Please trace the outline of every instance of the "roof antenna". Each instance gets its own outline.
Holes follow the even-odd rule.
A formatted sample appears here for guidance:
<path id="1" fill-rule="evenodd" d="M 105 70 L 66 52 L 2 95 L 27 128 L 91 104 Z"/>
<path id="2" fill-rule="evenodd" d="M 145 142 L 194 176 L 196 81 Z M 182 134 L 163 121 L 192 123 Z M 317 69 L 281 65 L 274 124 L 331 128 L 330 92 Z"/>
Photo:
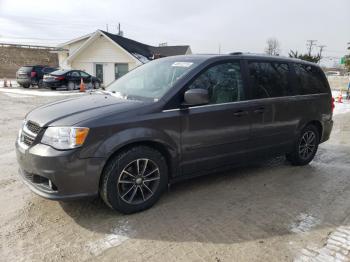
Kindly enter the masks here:
<path id="1" fill-rule="evenodd" d="M 123 31 L 121 29 L 121 25 L 122 24 L 118 23 L 118 34 L 119 36 L 123 36 Z"/>

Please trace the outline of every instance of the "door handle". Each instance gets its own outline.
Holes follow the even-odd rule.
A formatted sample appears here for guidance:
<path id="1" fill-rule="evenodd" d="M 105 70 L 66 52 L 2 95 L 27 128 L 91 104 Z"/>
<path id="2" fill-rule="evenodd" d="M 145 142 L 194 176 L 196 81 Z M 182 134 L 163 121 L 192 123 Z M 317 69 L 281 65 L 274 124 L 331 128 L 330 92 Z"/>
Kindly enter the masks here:
<path id="1" fill-rule="evenodd" d="M 243 116 L 248 115 L 248 112 L 246 111 L 240 110 L 238 111 L 233 114 L 234 116 L 239 117 Z"/>
<path id="2" fill-rule="evenodd" d="M 261 114 L 265 112 L 265 108 L 263 107 L 256 109 L 253 111 L 255 114 Z"/>

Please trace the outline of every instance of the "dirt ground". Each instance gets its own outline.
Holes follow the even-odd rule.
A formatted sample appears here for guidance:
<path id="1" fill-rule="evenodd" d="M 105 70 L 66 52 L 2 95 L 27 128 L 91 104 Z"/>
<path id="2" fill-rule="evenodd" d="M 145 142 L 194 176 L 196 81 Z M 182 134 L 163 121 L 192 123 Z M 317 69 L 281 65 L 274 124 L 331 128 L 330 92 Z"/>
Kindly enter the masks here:
<path id="1" fill-rule="evenodd" d="M 27 111 L 39 105 L 63 97 L 10 96 L 0 92 L 0 211 L 0 261 L 183 261 L 311 261 L 315 259 L 322 261 L 350 261 L 350 113 L 336 115 L 335 126 L 330 140 L 320 146 L 316 158 L 310 165 L 303 167 L 294 167 L 288 164 L 283 157 L 220 174 L 211 175 L 173 185 L 170 189 L 154 207 L 141 213 L 130 215 L 123 215 L 110 210 L 99 200 L 85 200 L 64 203 L 46 200 L 31 193 L 18 178 L 14 144 L 18 130 Z"/>

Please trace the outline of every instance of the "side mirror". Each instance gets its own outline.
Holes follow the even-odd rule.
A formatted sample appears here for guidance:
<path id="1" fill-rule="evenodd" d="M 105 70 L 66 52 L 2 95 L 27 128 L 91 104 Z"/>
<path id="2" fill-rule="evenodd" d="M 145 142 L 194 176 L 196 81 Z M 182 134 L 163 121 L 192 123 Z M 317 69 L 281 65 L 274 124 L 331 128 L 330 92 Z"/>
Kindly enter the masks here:
<path id="1" fill-rule="evenodd" d="M 202 105 L 210 103 L 209 102 L 209 98 L 208 91 L 205 89 L 188 89 L 184 94 L 184 104 L 188 106 L 198 105 Z"/>

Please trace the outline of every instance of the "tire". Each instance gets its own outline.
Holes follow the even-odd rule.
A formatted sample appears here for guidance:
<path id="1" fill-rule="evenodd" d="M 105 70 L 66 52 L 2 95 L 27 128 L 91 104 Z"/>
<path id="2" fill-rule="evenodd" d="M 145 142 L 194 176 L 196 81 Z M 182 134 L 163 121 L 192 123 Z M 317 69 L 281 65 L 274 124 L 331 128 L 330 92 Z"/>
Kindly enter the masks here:
<path id="1" fill-rule="evenodd" d="M 56 90 L 56 87 L 50 87 L 51 90 Z"/>
<path id="2" fill-rule="evenodd" d="M 73 82 L 68 82 L 67 86 L 67 90 L 74 90 L 75 88 L 75 83 Z"/>
<path id="3" fill-rule="evenodd" d="M 100 83 L 98 82 L 94 82 L 93 87 L 94 85 L 94 89 L 96 89 L 100 88 Z"/>
<path id="4" fill-rule="evenodd" d="M 316 126 L 312 125 L 308 125 L 301 131 L 294 145 L 294 150 L 286 155 L 287 160 L 291 162 L 292 165 L 301 166 L 309 164 L 313 159 L 317 151 L 320 139 L 320 135 L 318 130 Z"/>
<path id="5" fill-rule="evenodd" d="M 38 88 L 43 88 L 44 87 L 44 83 L 42 79 L 41 78 L 38 82 Z"/>
<path id="6" fill-rule="evenodd" d="M 25 88 L 29 88 L 30 86 L 30 84 L 23 84 L 22 86 Z"/>
<path id="7" fill-rule="evenodd" d="M 100 193 L 101 197 L 106 204 L 113 209 L 122 213 L 127 214 L 138 212 L 149 208 L 155 204 L 159 199 L 163 191 L 167 188 L 168 178 L 168 172 L 166 160 L 160 152 L 152 148 L 144 146 L 135 146 L 120 153 L 109 160 L 106 165 L 101 178 L 100 189 Z"/>

